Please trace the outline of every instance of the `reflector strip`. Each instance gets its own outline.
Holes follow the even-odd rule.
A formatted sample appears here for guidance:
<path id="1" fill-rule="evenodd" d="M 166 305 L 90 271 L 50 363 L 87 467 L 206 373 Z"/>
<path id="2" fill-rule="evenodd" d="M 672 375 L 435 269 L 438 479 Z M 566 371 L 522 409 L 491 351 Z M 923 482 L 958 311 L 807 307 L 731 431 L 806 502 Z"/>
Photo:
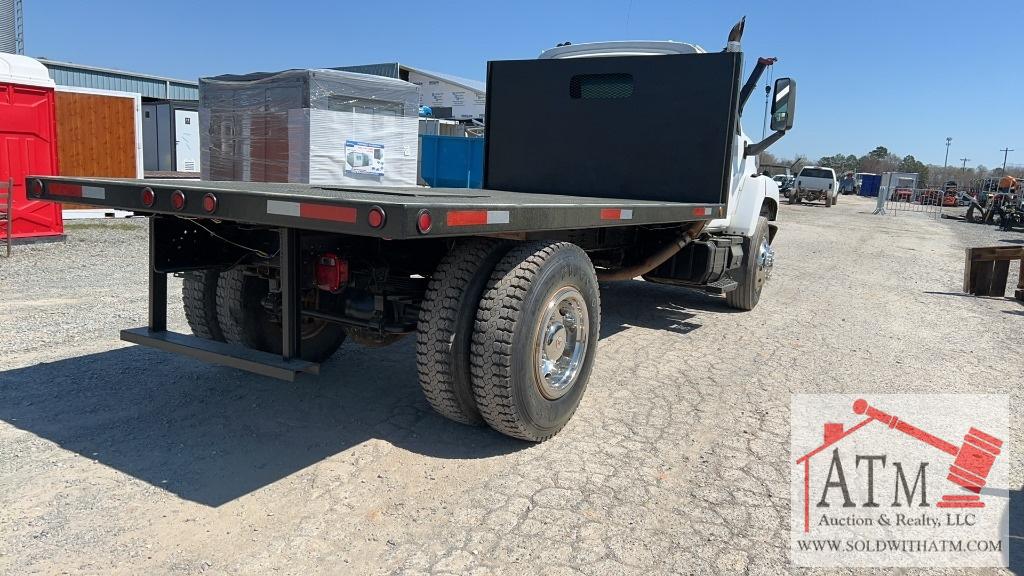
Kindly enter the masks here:
<path id="1" fill-rule="evenodd" d="M 47 188 L 47 192 L 54 195 L 73 197 L 81 197 L 81 187 L 77 185 L 74 185 L 57 182 L 52 182 Z"/>
<path id="2" fill-rule="evenodd" d="M 300 211 L 301 217 L 314 219 L 338 221 L 348 223 L 355 223 L 357 219 L 357 212 L 355 208 L 349 207 L 331 206 L 319 204 L 300 203 Z"/>
<path id="3" fill-rule="evenodd" d="M 288 202 L 273 200 L 267 200 L 267 213 L 281 215 L 296 217 L 301 217 L 300 204 L 296 202 Z"/>
<path id="4" fill-rule="evenodd" d="M 600 220 L 631 220 L 633 217 L 633 211 L 630 209 L 621 209 L 608 208 L 600 210 Z"/>
<path id="5" fill-rule="evenodd" d="M 100 187 L 88 186 L 83 186 L 81 189 L 83 198 L 101 199 L 105 199 L 105 189 Z"/>
<path id="6" fill-rule="evenodd" d="M 491 225 L 498 224 L 508 224 L 510 221 L 510 211 L 481 210 L 453 210 L 446 213 L 446 223 L 448 227 Z"/>
<path id="7" fill-rule="evenodd" d="M 357 209 L 350 207 L 330 206 L 321 204 L 292 202 L 272 200 L 267 200 L 267 213 L 294 217 L 336 221 L 348 223 L 355 223 L 357 219 Z"/>
<path id="8" fill-rule="evenodd" d="M 696 216 L 707 216 L 712 214 L 713 209 L 709 207 L 703 207 L 699 208 L 694 208 L 692 213 Z"/>
<path id="9" fill-rule="evenodd" d="M 57 182 L 49 184 L 48 192 L 54 195 L 79 198 L 100 199 L 105 199 L 105 189 L 101 187 L 89 186 L 82 186 Z"/>

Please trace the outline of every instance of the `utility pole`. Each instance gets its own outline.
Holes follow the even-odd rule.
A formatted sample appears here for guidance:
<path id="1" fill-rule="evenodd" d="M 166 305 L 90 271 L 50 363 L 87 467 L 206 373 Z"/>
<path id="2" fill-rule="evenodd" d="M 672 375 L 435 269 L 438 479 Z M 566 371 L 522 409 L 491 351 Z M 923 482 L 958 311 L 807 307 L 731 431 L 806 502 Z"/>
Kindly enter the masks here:
<path id="1" fill-rule="evenodd" d="M 1002 168 L 1002 175 L 1006 176 L 1005 175 L 1005 171 L 1007 160 L 1008 152 L 1013 151 L 1014 151 L 1014 149 L 1005 148 L 999 150 L 1004 152 L 1004 160 Z"/>
<path id="2" fill-rule="evenodd" d="M 948 165 L 948 158 L 949 148 L 950 146 L 952 141 L 952 137 L 946 137 L 946 151 L 944 163 L 944 170 Z"/>
<path id="3" fill-rule="evenodd" d="M 971 160 L 970 159 L 965 157 L 960 159 L 962 162 L 962 173 L 966 171 L 966 163 Z"/>

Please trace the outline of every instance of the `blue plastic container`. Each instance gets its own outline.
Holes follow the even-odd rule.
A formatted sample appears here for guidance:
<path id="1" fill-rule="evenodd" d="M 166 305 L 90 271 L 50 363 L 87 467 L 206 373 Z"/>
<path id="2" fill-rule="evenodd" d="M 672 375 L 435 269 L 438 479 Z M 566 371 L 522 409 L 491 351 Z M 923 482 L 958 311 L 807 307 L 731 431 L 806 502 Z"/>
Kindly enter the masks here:
<path id="1" fill-rule="evenodd" d="M 478 188 L 482 186 L 484 152 L 484 138 L 448 136 L 420 135 L 420 176 L 430 187 Z"/>
<path id="2" fill-rule="evenodd" d="M 866 175 L 862 177 L 862 182 L 859 196 L 876 197 L 879 191 L 881 180 L 881 175 Z"/>

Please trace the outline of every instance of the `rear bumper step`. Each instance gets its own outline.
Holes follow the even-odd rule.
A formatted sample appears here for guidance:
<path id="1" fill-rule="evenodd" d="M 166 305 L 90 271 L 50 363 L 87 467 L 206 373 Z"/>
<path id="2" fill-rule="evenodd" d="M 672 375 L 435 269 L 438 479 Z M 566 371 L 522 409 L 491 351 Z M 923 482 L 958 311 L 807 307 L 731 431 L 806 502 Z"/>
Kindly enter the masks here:
<path id="1" fill-rule="evenodd" d="M 240 346 L 200 338 L 195 336 L 166 331 L 153 331 L 146 327 L 121 330 L 121 339 L 128 342 L 188 356 L 207 362 L 244 370 L 266 376 L 288 381 L 294 381 L 299 373 L 319 374 L 319 364 L 299 359 L 284 360 L 280 355 L 254 350 Z"/>

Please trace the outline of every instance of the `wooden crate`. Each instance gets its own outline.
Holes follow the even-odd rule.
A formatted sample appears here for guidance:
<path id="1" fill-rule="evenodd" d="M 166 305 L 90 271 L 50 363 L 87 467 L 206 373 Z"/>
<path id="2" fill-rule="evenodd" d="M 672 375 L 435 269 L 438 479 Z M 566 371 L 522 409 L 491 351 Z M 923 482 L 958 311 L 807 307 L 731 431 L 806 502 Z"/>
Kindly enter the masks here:
<path id="1" fill-rule="evenodd" d="M 1024 301 L 1024 246 L 991 246 L 970 248 L 966 249 L 966 257 L 964 277 L 964 292 L 979 296 L 1005 296 L 1007 280 L 1010 262 L 1016 260 L 1021 261 L 1021 268 L 1014 296 L 1019 300 Z"/>

